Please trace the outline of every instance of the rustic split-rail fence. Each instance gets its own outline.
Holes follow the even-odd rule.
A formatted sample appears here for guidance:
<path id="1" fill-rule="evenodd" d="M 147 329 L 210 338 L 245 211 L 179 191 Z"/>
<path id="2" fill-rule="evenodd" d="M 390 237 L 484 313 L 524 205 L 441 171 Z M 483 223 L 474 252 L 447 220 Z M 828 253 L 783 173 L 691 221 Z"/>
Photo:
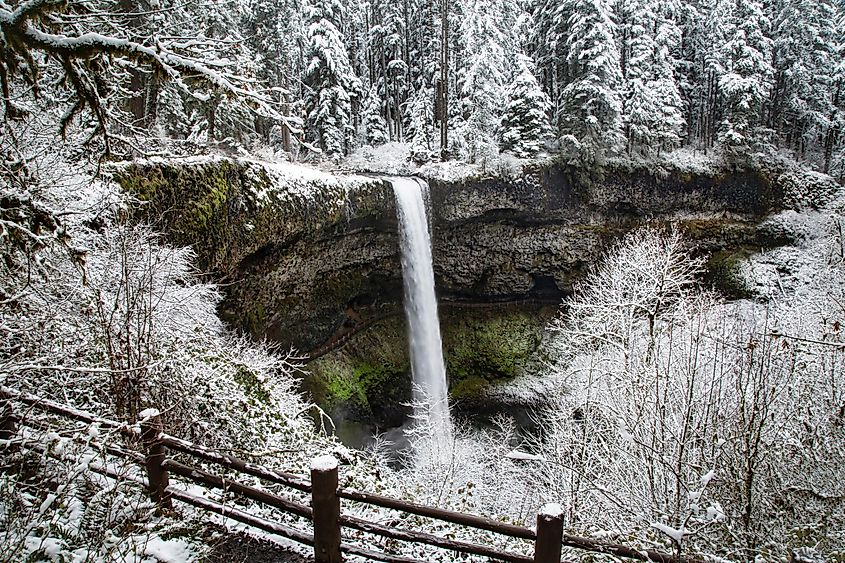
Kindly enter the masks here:
<path id="1" fill-rule="evenodd" d="M 453 552 L 487 557 L 492 560 L 519 563 L 560 563 L 563 546 L 635 560 L 663 563 L 680 563 L 679 557 L 654 550 L 639 550 L 626 546 L 563 534 L 562 513 L 552 505 L 547 505 L 538 514 L 535 529 L 369 493 L 338 487 L 338 462 L 330 456 L 317 457 L 312 464 L 310 478 L 269 469 L 164 433 L 160 415 L 154 411 L 136 426 L 102 418 L 66 405 L 0 386 L 0 439 L 12 445 L 19 426 L 28 426 L 27 412 L 33 408 L 69 420 L 98 425 L 102 429 L 117 432 L 142 446 L 139 450 L 113 444 L 102 445 L 109 455 L 138 464 L 145 469 L 146 479 L 123 474 L 107 464 L 89 463 L 90 471 L 115 479 L 131 480 L 144 487 L 160 511 L 172 509 L 175 500 L 293 541 L 313 547 L 314 559 L 316 563 L 340 563 L 344 553 L 387 563 L 425 563 L 409 557 L 374 551 L 342 541 L 342 528 L 348 528 L 391 539 L 432 546 Z M 505 552 L 488 546 L 442 537 L 426 532 L 392 527 L 345 514 L 341 511 L 341 500 L 362 503 L 534 542 L 534 556 Z M 170 485 L 171 476 L 203 487 L 227 491 L 259 503 L 311 521 L 313 529 L 311 533 L 256 516 L 232 505 L 219 503 Z M 172 451 L 236 472 L 252 476 L 272 485 L 281 485 L 312 496 L 309 505 L 171 459 L 167 454 Z"/>

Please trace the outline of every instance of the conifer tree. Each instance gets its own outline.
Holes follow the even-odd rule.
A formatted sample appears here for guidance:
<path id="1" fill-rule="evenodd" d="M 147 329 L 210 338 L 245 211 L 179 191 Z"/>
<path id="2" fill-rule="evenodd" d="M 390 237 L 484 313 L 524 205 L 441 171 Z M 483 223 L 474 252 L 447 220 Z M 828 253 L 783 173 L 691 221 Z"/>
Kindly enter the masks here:
<path id="1" fill-rule="evenodd" d="M 503 4 L 498 0 L 472 0 L 466 5 L 461 30 L 465 43 L 466 53 L 465 64 L 462 70 L 460 91 L 463 122 L 459 132 L 466 157 L 472 162 L 478 157 L 497 150 L 495 137 L 500 119 L 500 112 L 504 104 L 504 87 L 507 71 L 505 45 L 507 36 L 500 27 L 499 15 Z"/>
<path id="2" fill-rule="evenodd" d="M 657 124 L 659 105 L 654 89 L 647 86 L 652 79 L 654 72 L 655 37 L 652 31 L 657 18 L 648 1 L 636 0 L 625 4 L 625 30 L 622 51 L 625 55 L 625 77 L 627 82 L 625 106 L 625 123 L 630 149 L 641 149 L 648 150 L 655 142 L 655 128 Z"/>
<path id="3" fill-rule="evenodd" d="M 549 98 L 542 90 L 531 69 L 531 60 L 524 55 L 519 55 L 516 72 L 507 93 L 507 101 L 501 123 L 501 148 L 521 158 L 532 158 L 542 149 L 543 140 L 549 135 L 550 127 L 548 115 L 551 105 Z"/>
<path id="4" fill-rule="evenodd" d="M 825 149 L 823 171 L 838 176 L 840 180 L 845 179 L 845 10 L 839 15 L 838 26 L 839 34 L 837 41 L 836 57 L 838 61 L 833 72 L 832 98 L 833 108 L 830 125 L 825 142 Z"/>
<path id="5" fill-rule="evenodd" d="M 724 115 L 719 132 L 719 140 L 729 146 L 747 146 L 757 138 L 754 128 L 759 125 L 762 115 L 763 102 L 767 97 L 770 89 L 773 72 L 770 62 L 771 52 L 771 41 L 765 34 L 769 23 L 758 0 L 737 0 L 729 17 L 726 32 L 728 40 L 721 50 L 723 68 L 719 81 L 719 87 L 724 99 Z"/>
<path id="6" fill-rule="evenodd" d="M 590 161 L 602 158 L 607 151 L 615 151 L 620 147 L 624 138 L 622 134 L 622 105 L 619 93 L 621 84 L 620 56 L 616 45 L 615 28 L 608 0 L 572 0 L 569 20 L 570 32 L 567 42 L 567 63 L 570 69 L 571 80 L 562 91 L 559 113 L 560 130 L 565 143 L 573 145 L 578 151 L 581 158 Z"/>
<path id="7" fill-rule="evenodd" d="M 340 29 L 344 10 L 339 0 L 309 0 L 307 7 L 308 64 L 305 70 L 304 82 L 308 88 L 306 99 L 308 133 L 329 156 L 347 152 L 349 140 L 353 131 L 352 102 L 359 94 L 361 87 L 359 79 L 353 73 Z"/>
<path id="8" fill-rule="evenodd" d="M 407 138 L 415 159 L 420 161 L 428 160 L 434 149 L 434 121 L 433 108 L 434 90 L 423 86 L 419 88 L 409 100 L 407 106 L 407 114 L 409 118 L 407 130 Z"/>
<path id="9" fill-rule="evenodd" d="M 384 144 L 390 140 L 389 132 L 386 121 L 382 116 L 382 101 L 375 88 L 376 87 L 372 87 L 366 100 L 363 111 L 362 117 L 366 138 L 366 143 L 372 146 Z"/>
<path id="10" fill-rule="evenodd" d="M 649 0 L 637 0 L 628 4 L 629 16 L 627 39 L 623 44 L 623 51 L 626 55 L 627 93 L 625 119 L 630 148 L 646 152 L 659 151 L 665 148 L 670 149 L 678 145 L 684 125 L 681 97 L 674 73 L 674 63 L 671 53 L 680 40 L 680 33 L 672 12 L 665 4 L 659 8 Z"/>
<path id="11" fill-rule="evenodd" d="M 403 137 L 403 126 L 402 107 L 407 99 L 408 85 L 408 67 L 405 61 L 407 49 L 406 43 L 405 16 L 401 3 L 390 0 L 375 0 L 372 5 L 372 20 L 368 39 L 373 60 L 371 74 L 372 83 L 383 102 L 384 114 L 391 140 L 401 141 Z"/>
<path id="12" fill-rule="evenodd" d="M 566 63 L 567 55 L 567 45 L 566 40 L 569 33 L 569 26 L 568 22 L 571 9 L 571 2 L 562 2 L 558 0 L 537 0 L 533 15 L 535 26 L 531 38 L 531 54 L 537 66 L 537 76 L 545 92 L 549 95 L 553 105 L 553 111 L 552 115 L 555 127 L 559 127 L 558 119 L 560 114 L 558 105 L 561 99 L 560 92 L 570 78 L 569 67 Z"/>
<path id="13" fill-rule="evenodd" d="M 808 156 L 815 149 L 824 146 L 832 115 L 836 81 L 832 76 L 839 61 L 836 51 L 836 37 L 842 32 L 837 20 L 843 11 L 830 0 L 784 0 L 776 13 L 774 53 L 774 83 L 768 109 L 768 123 L 774 130 L 779 141 L 784 143 L 800 157 Z"/>
<path id="14" fill-rule="evenodd" d="M 301 133 L 302 120 L 294 116 L 296 112 L 295 108 L 302 97 L 302 91 L 300 79 L 304 63 L 300 47 L 303 40 L 302 0 L 253 0 L 243 19 L 244 34 L 255 56 L 256 75 L 274 94 L 281 102 L 281 110 L 286 117 L 284 127 L 288 130 L 282 134 L 284 145 L 289 144 L 291 132 Z M 271 120 L 259 119 L 257 124 L 265 138 L 269 137 L 273 124 Z"/>

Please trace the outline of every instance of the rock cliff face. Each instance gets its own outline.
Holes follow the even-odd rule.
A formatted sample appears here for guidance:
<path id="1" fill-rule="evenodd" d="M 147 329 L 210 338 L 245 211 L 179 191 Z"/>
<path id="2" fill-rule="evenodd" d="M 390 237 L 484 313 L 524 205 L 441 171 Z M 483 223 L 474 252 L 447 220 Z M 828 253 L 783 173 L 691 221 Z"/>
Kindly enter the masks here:
<path id="1" fill-rule="evenodd" d="M 331 175 L 299 167 L 220 158 L 179 162 L 142 162 L 116 167 L 112 175 L 120 184 L 146 202 L 140 209 L 141 218 L 158 223 L 176 244 L 193 244 L 198 256 L 198 266 L 227 282 L 221 315 L 245 330 L 307 351 L 377 318 L 382 307 L 392 306 L 401 300 L 401 279 L 395 206 L 389 182 L 376 177 Z M 613 240 L 640 224 L 679 225 L 702 252 L 741 247 L 764 247 L 779 242 L 758 226 L 763 218 L 780 207 L 783 197 L 777 182 L 756 171 L 727 171 L 717 174 L 655 176 L 645 169 L 609 172 L 603 178 L 584 178 L 566 166 L 545 166 L 511 179 L 477 178 L 457 181 L 431 180 L 430 186 L 436 283 L 442 299 L 485 301 L 532 298 L 558 299 Z"/>
<path id="2" fill-rule="evenodd" d="M 667 177 L 654 177 L 643 170 L 613 173 L 600 179 L 578 179 L 566 168 L 540 169 L 513 181 L 484 180 L 456 185 L 432 182 L 432 206 L 435 218 L 435 265 L 442 291 L 491 298 L 545 293 L 553 295 L 569 292 L 573 283 L 612 241 L 634 227 L 644 224 L 663 226 L 675 224 L 684 230 L 702 252 L 746 244 L 764 245 L 772 241 L 756 227 L 765 215 L 779 207 L 782 196 L 767 179 L 756 173 L 735 173 L 712 176 L 671 175 Z"/>

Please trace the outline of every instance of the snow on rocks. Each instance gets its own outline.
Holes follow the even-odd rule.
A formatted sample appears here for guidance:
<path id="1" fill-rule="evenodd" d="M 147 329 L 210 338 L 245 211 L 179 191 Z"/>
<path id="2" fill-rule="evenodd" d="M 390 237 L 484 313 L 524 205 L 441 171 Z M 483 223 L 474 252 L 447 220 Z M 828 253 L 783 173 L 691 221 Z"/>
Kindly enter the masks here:
<path id="1" fill-rule="evenodd" d="M 387 143 L 377 147 L 364 147 L 354 152 L 340 164 L 344 170 L 392 175 L 415 175 L 426 179 L 447 182 L 458 182 L 491 175 L 499 177 L 519 177 L 522 173 L 524 163 L 528 162 L 507 154 L 498 154 L 476 163 L 469 163 L 457 160 L 443 162 L 435 161 L 419 164 L 412 160 L 412 150 L 410 145 L 405 143 Z"/>
<path id="2" fill-rule="evenodd" d="M 514 460 L 525 461 L 545 461 L 544 457 L 517 450 L 519 449 L 514 449 L 505 456 L 506 458 Z"/>
<path id="3" fill-rule="evenodd" d="M 138 555 L 148 556 L 154 559 L 144 559 L 144 561 L 155 561 L 163 563 L 187 563 L 198 559 L 197 547 L 187 540 L 183 538 L 164 539 L 158 536 L 153 536 L 149 538 L 138 537 Z"/>

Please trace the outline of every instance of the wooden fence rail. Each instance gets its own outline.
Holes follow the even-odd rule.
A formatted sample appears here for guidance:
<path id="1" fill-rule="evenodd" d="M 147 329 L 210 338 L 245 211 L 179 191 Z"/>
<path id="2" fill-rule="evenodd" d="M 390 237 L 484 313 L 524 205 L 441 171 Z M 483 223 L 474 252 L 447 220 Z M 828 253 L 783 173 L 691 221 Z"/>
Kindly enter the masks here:
<path id="1" fill-rule="evenodd" d="M 92 462 L 89 467 L 92 471 L 117 479 L 128 479 L 144 487 L 160 511 L 171 508 L 174 500 L 226 517 L 258 529 L 313 547 L 315 563 L 341 563 L 344 554 L 357 555 L 369 560 L 390 563 L 421 563 L 417 559 L 372 551 L 342 541 L 343 527 L 391 539 L 424 544 L 459 553 L 485 556 L 495 560 L 517 563 L 559 563 L 563 546 L 643 561 L 662 563 L 678 563 L 678 557 L 654 550 L 639 550 L 625 546 L 563 534 L 563 513 L 558 505 L 545 505 L 537 516 L 536 530 L 525 527 L 379 495 L 338 487 L 338 464 L 332 456 L 322 456 L 313 460 L 310 478 L 272 470 L 166 434 L 158 411 L 147 411 L 140 425 L 134 426 L 102 418 L 59 403 L 0 386 L 0 440 L 10 440 L 15 436 L 17 425 L 27 425 L 27 419 L 15 412 L 14 402 L 64 418 L 97 425 L 139 441 L 143 449 L 142 453 L 118 446 L 106 446 L 106 452 L 144 466 L 146 480 L 120 474 L 112 468 Z M 534 542 L 534 555 L 530 556 L 502 551 L 489 546 L 441 537 L 431 533 L 391 527 L 342 513 L 340 499 L 389 509 Z M 171 486 L 170 475 L 202 486 L 232 492 L 256 502 L 311 521 L 313 534 L 255 516 L 232 506 L 220 504 Z M 273 485 L 280 485 L 311 495 L 310 506 L 268 491 L 167 458 L 168 449 L 230 470 L 250 475 Z M 693 559 L 683 558 L 687 563 L 702 563 Z"/>

